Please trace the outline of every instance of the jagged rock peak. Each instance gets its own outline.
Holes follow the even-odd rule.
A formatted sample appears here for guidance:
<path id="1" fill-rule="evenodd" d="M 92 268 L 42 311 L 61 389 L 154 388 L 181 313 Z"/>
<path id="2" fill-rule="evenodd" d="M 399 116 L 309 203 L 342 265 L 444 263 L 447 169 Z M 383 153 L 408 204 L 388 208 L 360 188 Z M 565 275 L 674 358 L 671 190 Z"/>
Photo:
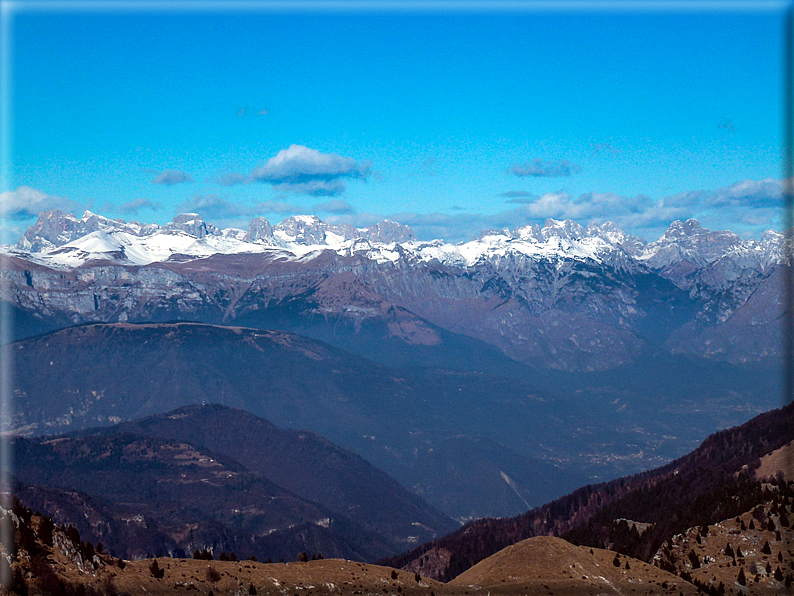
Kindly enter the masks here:
<path id="1" fill-rule="evenodd" d="M 29 228 L 17 244 L 17 248 L 31 252 L 39 252 L 61 246 L 95 231 L 111 231 L 125 228 L 125 221 L 120 219 L 114 220 L 98 215 L 86 210 L 80 220 L 72 214 L 65 214 L 57 209 L 44 211 L 40 214 L 36 223 Z"/>
<path id="2" fill-rule="evenodd" d="M 713 241 L 719 239 L 735 242 L 741 242 L 740 236 L 730 231 L 712 231 L 703 227 L 696 219 L 690 219 L 685 221 L 677 220 L 672 222 L 666 231 L 654 244 L 672 241 L 678 242 L 685 241 Z"/>
<path id="3" fill-rule="evenodd" d="M 710 232 L 709 230 L 702 227 L 702 225 L 696 219 L 689 219 L 685 221 L 677 220 L 672 222 L 663 236 L 672 237 L 679 237 L 699 235 Z"/>
<path id="4" fill-rule="evenodd" d="M 563 220 L 547 219 L 542 227 L 536 224 L 519 227 L 512 232 L 506 229 L 499 231 L 490 232 L 489 235 L 502 235 L 511 238 L 516 237 L 526 241 L 545 242 L 554 238 L 565 239 L 571 241 L 579 241 L 590 238 L 600 238 L 609 244 L 631 246 L 644 245 L 643 241 L 638 237 L 629 234 L 610 221 L 598 224 L 590 223 L 586 228 L 574 221 L 569 219 Z"/>
<path id="5" fill-rule="evenodd" d="M 514 238 L 513 232 L 506 227 L 501 229 L 488 229 L 481 231 L 476 240 L 483 240 L 489 237 L 502 237 L 510 239 Z"/>
<path id="6" fill-rule="evenodd" d="M 651 267 L 663 267 L 682 261 L 687 261 L 695 265 L 701 266 L 714 261 L 726 253 L 729 249 L 741 247 L 742 241 L 738 235 L 729 231 L 711 231 L 703 227 L 696 219 L 690 219 L 683 222 L 679 220 L 673 221 L 665 232 L 658 240 L 647 245 L 643 258 Z"/>
<path id="7" fill-rule="evenodd" d="M 58 209 L 41 212 L 36 223 L 30 227 L 16 245 L 16 249 L 30 253 L 44 253 L 80 239 L 94 232 L 112 233 L 120 232 L 143 238 L 159 233 L 181 232 L 200 240 L 210 237 L 230 238 L 243 242 L 280 246 L 288 244 L 311 245 L 336 245 L 353 239 L 365 239 L 375 243 L 392 243 L 416 240 L 416 236 L 409 227 L 386 219 L 369 227 L 358 229 L 349 224 L 336 224 L 323 222 L 319 217 L 312 215 L 298 215 L 290 217 L 273 227 L 265 217 L 255 217 L 249 224 L 247 232 L 230 228 L 225 230 L 206 222 L 199 213 L 182 213 L 177 215 L 167 225 L 145 224 L 134 221 L 127 223 L 122 219 L 110 219 L 87 210 L 79 220 L 74 214 L 65 214 Z"/>
<path id="8" fill-rule="evenodd" d="M 243 239 L 247 242 L 255 242 L 265 240 L 272 239 L 273 235 L 273 227 L 267 219 L 263 217 L 255 217 L 249 224 L 247 233 Z"/>
<path id="9" fill-rule="evenodd" d="M 553 236 L 557 236 L 573 240 L 581 239 L 585 234 L 585 228 L 581 225 L 574 221 L 569 219 L 563 220 L 557 220 L 549 218 L 544 222 L 544 226 L 541 230 L 545 238 Z"/>
<path id="10" fill-rule="evenodd" d="M 274 236 L 284 241 L 310 245 L 321 245 L 332 244 L 360 238 L 379 243 L 406 242 L 416 240 L 416 236 L 409 227 L 390 220 L 385 220 L 363 229 L 358 229 L 349 224 L 332 224 L 324 222 L 316 216 L 310 215 L 300 215 L 287 218 L 272 228 Z"/>
<path id="11" fill-rule="evenodd" d="M 272 228 L 275 236 L 285 241 L 303 244 L 316 245 L 325 244 L 326 232 L 326 225 L 319 217 L 312 215 L 298 215 L 287 218 Z"/>
<path id="12" fill-rule="evenodd" d="M 413 241 L 417 239 L 416 234 L 407 226 L 387 219 L 366 228 L 361 235 L 372 242 L 387 243 L 395 242 L 398 243 Z"/>
<path id="13" fill-rule="evenodd" d="M 217 227 L 211 224 L 207 224 L 199 214 L 193 213 L 183 213 L 174 217 L 171 223 L 166 225 L 166 229 L 177 230 L 184 232 L 199 239 L 203 238 L 210 235 L 214 236 L 218 236 L 222 234 L 221 230 Z"/>

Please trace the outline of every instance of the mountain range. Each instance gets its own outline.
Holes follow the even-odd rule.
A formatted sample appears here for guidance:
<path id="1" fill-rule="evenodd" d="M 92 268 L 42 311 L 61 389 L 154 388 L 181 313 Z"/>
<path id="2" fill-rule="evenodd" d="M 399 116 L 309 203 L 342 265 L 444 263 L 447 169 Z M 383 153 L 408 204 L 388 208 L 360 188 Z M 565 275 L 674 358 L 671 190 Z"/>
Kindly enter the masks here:
<path id="1" fill-rule="evenodd" d="M 313 431 L 368 460 L 454 519 L 513 515 L 562 495 L 585 483 L 615 477 L 657 466 L 693 449 L 711 430 L 743 422 L 747 417 L 776 405 L 779 378 L 762 369 L 658 355 L 645 366 L 631 365 L 599 373 L 540 373 L 527 368 L 507 375 L 433 367 L 389 367 L 313 339 L 283 331 L 205 325 L 199 323 L 83 324 L 16 342 L 8 350 L 15 373 L 11 386 L 15 399 L 13 429 L 23 436 L 41 436 L 134 420 L 198 403 L 219 404 L 247 410 L 282 427 Z"/>
<path id="2" fill-rule="evenodd" d="M 669 537 L 762 506 L 771 513 L 772 491 L 751 474 L 762 456 L 790 441 L 790 408 L 713 438 L 688 455 L 710 433 L 742 422 L 779 404 L 783 386 L 785 281 L 790 278 L 791 234 L 766 233 L 759 241 L 704 229 L 697 221 L 674 222 L 660 239 L 648 243 L 606 223 L 584 227 L 570 221 L 487 232 L 459 245 L 418 240 L 409 228 L 390 221 L 359 229 L 300 215 L 274 225 L 258 217 L 244 230 L 221 230 L 194 214 L 182 214 L 165 226 L 111 220 L 88 212 L 81 217 L 46 211 L 15 246 L 2 247 L 0 299 L 13 316 L 11 355 L 18 493 L 34 506 L 80 522 L 86 537 L 102 538 L 125 556 L 225 549 L 275 558 L 302 550 L 361 560 L 378 559 L 425 577 L 449 580 L 504 547 L 539 535 L 556 534 L 574 544 L 613 549 L 651 564 L 655 556 L 683 578 L 679 552 L 691 543 Z M 472 521 L 449 535 L 456 522 Z"/>
<path id="3" fill-rule="evenodd" d="M 641 436 L 635 433 L 616 449 L 613 428 L 577 411 L 571 404 L 521 381 L 468 372 L 433 369 L 397 369 L 374 363 L 315 340 L 286 332 L 212 326 L 194 323 L 80 325 L 12 344 L 11 348 L 16 403 L 13 423 L 17 434 L 39 436 L 128 421 L 199 403 L 218 404 L 244 409 L 282 427 L 314 431 L 371 462 L 454 518 L 518 512 L 571 490 L 586 480 L 581 466 L 597 453 L 605 458 Z M 212 422 L 205 422 L 208 440 L 223 441 L 222 434 L 211 432 Z M 233 442 L 238 424 L 222 427 Z M 481 483 L 463 483 L 465 478 L 479 478 Z M 580 462 L 573 468 L 566 461 Z"/>
<path id="4" fill-rule="evenodd" d="M 608 370 L 643 358 L 649 348 L 737 364 L 780 359 L 782 341 L 783 285 L 790 258 L 791 235 L 768 231 L 761 240 L 745 240 L 732 233 L 707 231 L 694 220 L 673 222 L 663 236 L 650 244 L 607 223 L 583 227 L 571 221 L 549 220 L 545 225 L 483 232 L 478 239 L 457 245 L 417 240 L 408 227 L 387 221 L 362 229 L 325 223 L 313 216 L 293 216 L 274 226 L 262 218 L 253 219 L 247 230 L 219 229 L 195 214 L 181 214 L 166 226 L 112 220 L 87 212 L 80 218 L 53 210 L 42 214 L 16 246 L 4 246 L 2 299 L 15 313 L 17 339 L 82 322 L 191 320 L 208 323 L 284 329 L 307 335 L 380 361 L 419 364 L 452 334 L 492 347 L 512 359 L 540 369 L 579 371 Z"/>

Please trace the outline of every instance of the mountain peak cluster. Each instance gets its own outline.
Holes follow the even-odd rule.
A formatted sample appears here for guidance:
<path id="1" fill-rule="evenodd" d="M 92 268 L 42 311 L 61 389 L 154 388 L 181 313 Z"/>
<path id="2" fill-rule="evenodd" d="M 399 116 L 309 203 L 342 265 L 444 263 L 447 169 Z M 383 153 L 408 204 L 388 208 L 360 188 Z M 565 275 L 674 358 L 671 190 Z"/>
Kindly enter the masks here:
<path id="1" fill-rule="evenodd" d="M 315 215 L 295 215 L 273 226 L 265 217 L 254 217 L 246 230 L 234 228 L 222 229 L 205 221 L 198 213 L 180 213 L 165 225 L 110 219 L 86 210 L 80 218 L 57 210 L 50 210 L 42 213 L 14 247 L 5 247 L 13 254 L 23 253 L 49 266 L 74 267 L 93 259 L 108 258 L 120 263 L 141 264 L 166 260 L 174 256 L 200 258 L 214 254 L 247 253 L 280 250 L 299 255 L 324 249 L 342 252 L 373 250 L 389 260 L 395 260 L 394 249 L 397 245 L 420 260 L 440 256 L 444 262 L 472 264 L 472 259 L 487 257 L 489 253 L 512 251 L 598 260 L 625 257 L 658 269 L 685 260 L 701 267 L 723 258 L 743 261 L 748 266 L 764 269 L 784 258 L 784 235 L 772 230 L 765 232 L 761 240 L 745 239 L 730 231 L 709 231 L 696 220 L 674 221 L 658 240 L 649 242 L 627 233 L 611 222 L 592 223 L 585 227 L 572 220 L 547 220 L 543 226 L 537 224 L 522 226 L 515 229 L 485 230 L 474 240 L 453 246 L 440 240 L 421 242 L 409 227 L 390 220 L 384 220 L 365 228 L 357 228 L 349 224 L 326 223 Z"/>
<path id="2" fill-rule="evenodd" d="M 185 235 L 202 242 L 208 239 L 226 239 L 234 245 L 254 244 L 277 247 L 287 246 L 292 243 L 302 245 L 331 245 L 360 238 L 379 243 L 404 242 L 417 239 L 408 227 L 389 220 L 385 220 L 366 228 L 357 228 L 348 224 L 327 224 L 315 215 L 299 215 L 290 217 L 273 226 L 265 217 L 255 217 L 249 224 L 247 231 L 234 228 L 221 229 L 205 220 L 198 213 L 179 213 L 167 225 L 145 224 L 135 221 L 127 222 L 122 219 L 110 219 L 86 210 L 80 218 L 56 209 L 42 212 L 35 224 L 29 228 L 15 246 L 19 250 L 34 253 L 46 253 L 92 235 L 97 238 L 121 239 L 125 236 L 146 238 L 158 235 L 171 236 Z M 245 250 L 237 245 L 236 250 Z"/>

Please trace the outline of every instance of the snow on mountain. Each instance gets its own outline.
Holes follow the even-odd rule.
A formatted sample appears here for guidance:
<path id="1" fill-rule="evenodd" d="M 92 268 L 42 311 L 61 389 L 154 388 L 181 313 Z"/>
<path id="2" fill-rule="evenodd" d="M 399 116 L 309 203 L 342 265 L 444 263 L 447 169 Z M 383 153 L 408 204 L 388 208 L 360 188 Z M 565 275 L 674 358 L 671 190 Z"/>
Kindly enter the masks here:
<path id="1" fill-rule="evenodd" d="M 654 268 L 662 268 L 685 260 L 694 265 L 703 266 L 716 260 L 728 250 L 740 246 L 742 242 L 738 235 L 731 232 L 713 232 L 704 228 L 695 220 L 690 219 L 685 222 L 677 221 L 673 222 L 665 233 L 655 242 L 649 244 L 640 256 L 648 265 Z"/>
<path id="2" fill-rule="evenodd" d="M 184 213 L 176 216 L 170 223 L 166 225 L 166 229 L 173 230 L 179 230 L 200 239 L 210 236 L 217 236 L 222 234 L 221 230 L 215 226 L 206 223 L 200 215 L 195 213 Z"/>
<path id="3" fill-rule="evenodd" d="M 207 257 L 219 251 L 213 248 L 209 243 L 198 239 L 184 232 L 174 231 L 162 232 L 139 238 L 126 232 L 117 231 L 109 232 L 97 231 L 48 252 L 35 255 L 38 261 L 50 265 L 65 265 L 69 267 L 77 267 L 90 261 L 107 260 L 125 264 L 144 265 L 154 262 L 167 260 L 176 254 L 187 255 L 197 258 Z"/>
<path id="4" fill-rule="evenodd" d="M 200 215 L 193 213 L 180 214 L 164 226 L 109 219 L 86 211 L 80 219 L 56 210 L 41 213 L 38 221 L 29 229 L 15 247 L 1 247 L 3 252 L 55 268 L 66 269 L 78 267 L 92 261 L 111 261 L 119 264 L 142 265 L 170 260 L 186 260 L 203 258 L 216 254 L 282 252 L 286 258 L 302 258 L 329 248 L 346 254 L 363 253 L 377 261 L 394 261 L 400 256 L 388 247 L 398 241 L 410 241 L 416 238 L 407 226 L 386 220 L 367 228 L 357 229 L 347 224 L 337 225 L 327 223 L 314 216 L 293 216 L 272 227 L 265 218 L 257 217 L 250 223 L 248 231 L 231 228 L 222 230 L 204 221 Z"/>
<path id="5" fill-rule="evenodd" d="M 521 256 L 534 259 L 557 260 L 591 260 L 597 263 L 608 263 L 615 266 L 626 265 L 642 244 L 642 240 L 624 232 L 610 222 L 601 225 L 591 224 L 586 228 L 571 220 L 562 221 L 550 219 L 542 227 L 535 225 L 524 226 L 512 231 L 506 229 L 484 232 L 479 239 L 458 245 L 449 245 L 439 241 L 418 245 L 414 251 L 424 260 L 435 258 L 446 265 L 462 267 L 472 266 L 482 260 L 497 260 L 511 256 Z"/>
<path id="6" fill-rule="evenodd" d="M 683 261 L 698 267 L 704 267 L 725 259 L 736 262 L 740 267 L 765 269 L 783 259 L 784 235 L 770 230 L 765 232 L 760 241 L 750 239 L 744 240 L 731 231 L 711 231 L 702 227 L 698 221 L 691 219 L 684 222 L 674 221 L 658 240 L 647 245 L 638 258 L 654 269 L 661 269 L 675 265 Z"/>
<path id="7" fill-rule="evenodd" d="M 711 269 L 711 277 L 734 280 L 747 268 L 761 273 L 782 260 L 785 236 L 770 230 L 760 240 L 744 240 L 732 232 L 706 230 L 696 220 L 674 221 L 658 240 L 648 243 L 623 231 L 611 222 L 583 226 L 571 220 L 547 220 L 543 226 L 529 225 L 512 230 L 485 231 L 478 239 L 455 245 L 438 240 L 427 242 L 419 241 L 407 226 L 386 220 L 366 228 L 356 228 L 347 224 L 330 224 L 313 215 L 292 216 L 273 226 L 263 217 L 252 219 L 247 231 L 233 228 L 222 230 L 193 213 L 178 215 L 165 226 L 109 219 L 86 211 L 81 218 L 54 210 L 43 213 L 15 247 L 4 247 L 4 251 L 55 268 L 74 268 L 91 261 L 109 261 L 121 264 L 143 265 L 170 260 L 190 260 L 218 254 L 281 252 L 287 258 L 307 258 L 329 249 L 343 255 L 359 255 L 380 263 L 415 260 L 427 262 L 435 260 L 450 268 L 470 268 L 482 262 L 498 263 L 505 259 L 528 259 L 560 262 L 565 260 L 588 261 L 623 269 L 632 269 L 643 266 L 663 271 L 681 287 L 691 288 L 694 283 L 691 271 Z"/>
<path id="8" fill-rule="evenodd" d="M 28 229 L 17 245 L 18 250 L 26 252 L 35 253 L 44 252 L 64 245 L 96 231 L 110 232 L 115 231 L 123 231 L 133 235 L 147 235 L 161 229 L 156 223 L 147 225 L 136 222 L 126 223 L 122 220 L 114 220 L 98 215 L 86 210 L 80 220 L 72 214 L 65 214 L 58 210 L 50 210 L 42 213 L 36 223 Z"/>

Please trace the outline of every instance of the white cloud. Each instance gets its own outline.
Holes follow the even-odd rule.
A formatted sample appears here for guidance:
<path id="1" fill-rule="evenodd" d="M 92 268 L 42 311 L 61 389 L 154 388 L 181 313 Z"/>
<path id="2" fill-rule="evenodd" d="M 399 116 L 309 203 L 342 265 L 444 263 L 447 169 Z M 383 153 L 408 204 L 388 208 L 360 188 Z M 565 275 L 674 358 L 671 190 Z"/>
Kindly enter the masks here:
<path id="1" fill-rule="evenodd" d="M 288 148 L 280 151 L 266 162 L 252 171 L 250 178 L 260 182 L 272 184 L 277 190 L 290 193 L 318 196 L 335 196 L 345 191 L 344 178 L 365 180 L 371 174 L 371 164 L 367 161 L 357 162 L 353 158 L 332 154 L 325 154 L 301 145 L 293 145 Z"/>
<path id="2" fill-rule="evenodd" d="M 507 198 L 507 203 L 522 204 L 526 204 L 534 202 L 539 197 L 532 192 L 520 190 L 511 190 L 500 194 L 499 196 Z"/>
<path id="3" fill-rule="evenodd" d="M 53 196 L 28 186 L 20 186 L 16 190 L 0 193 L 0 216 L 10 220 L 21 221 L 35 218 L 43 211 L 51 209 L 60 209 L 64 211 L 75 210 L 78 206 L 74 201 L 61 197 Z"/>
<path id="4" fill-rule="evenodd" d="M 761 181 L 746 180 L 715 190 L 688 191 L 659 199 L 653 199 L 645 195 L 628 197 L 614 193 L 589 192 L 575 196 L 562 190 L 535 196 L 518 191 L 504 193 L 516 207 L 493 214 L 461 213 L 448 214 L 444 213 L 401 213 L 388 216 L 396 221 L 411 226 L 421 239 L 442 238 L 454 242 L 471 239 L 486 229 L 513 228 L 529 224 L 542 223 L 549 218 L 574 220 L 583 225 L 611 221 L 628 232 L 652 240 L 658 238 L 674 220 L 694 218 L 712 229 L 729 229 L 745 236 L 759 236 L 764 230 L 780 226 L 783 203 L 783 181 L 766 179 Z"/>
<path id="5" fill-rule="evenodd" d="M 137 215 L 139 211 L 143 209 L 157 210 L 162 206 L 144 198 L 140 198 L 121 204 L 116 208 L 120 211 L 132 215 Z"/>
<path id="6" fill-rule="evenodd" d="M 194 196 L 189 200 L 184 202 L 178 206 L 179 212 L 198 213 L 208 221 L 214 219 L 225 221 L 237 217 L 258 215 L 258 210 L 256 207 L 242 203 L 229 201 L 224 198 L 214 194 L 199 194 Z"/>
<path id="7" fill-rule="evenodd" d="M 325 196 L 336 196 L 344 192 L 346 187 L 343 181 L 339 180 L 322 180 L 321 179 L 294 183 L 280 183 L 273 186 L 276 191 L 292 194 L 300 194 L 318 197 Z"/>
<path id="8" fill-rule="evenodd" d="M 220 184 L 224 186 L 232 186 L 236 185 L 241 184 L 247 181 L 247 177 L 241 173 L 233 172 L 218 176 L 217 181 Z"/>
<path id="9" fill-rule="evenodd" d="M 297 205 L 281 201 L 267 201 L 257 205 L 257 211 L 261 213 L 275 213 L 284 214 L 288 213 L 297 214 L 302 211 L 302 207 Z"/>

